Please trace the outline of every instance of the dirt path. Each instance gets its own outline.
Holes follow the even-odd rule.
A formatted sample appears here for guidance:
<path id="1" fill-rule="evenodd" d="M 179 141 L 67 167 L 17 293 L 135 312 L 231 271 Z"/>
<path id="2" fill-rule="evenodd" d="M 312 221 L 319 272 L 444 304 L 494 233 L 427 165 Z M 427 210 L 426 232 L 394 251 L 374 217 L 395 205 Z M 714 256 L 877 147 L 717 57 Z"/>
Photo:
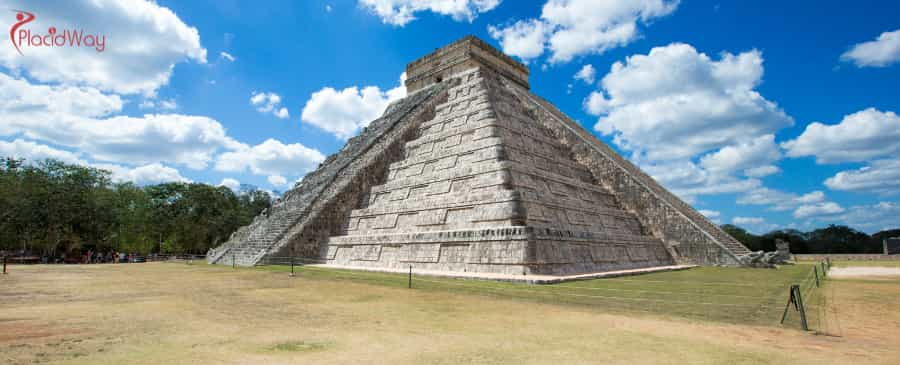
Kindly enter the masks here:
<path id="1" fill-rule="evenodd" d="M 834 267 L 829 272 L 829 276 L 836 278 L 862 278 L 895 277 L 900 277 L 900 267 L 856 266 L 850 267 Z"/>
<path id="2" fill-rule="evenodd" d="M 207 363 L 237 364 L 252 363 L 390 363 L 395 364 L 518 363 L 529 364 L 564 363 L 710 363 L 812 363 L 819 364 L 894 363 L 900 354 L 900 337 L 887 335 L 900 332 L 900 280 L 831 280 L 826 286 L 840 318 L 840 337 L 811 335 L 793 329 L 745 326 L 646 316 L 613 315 L 582 307 L 546 304 L 455 293 L 427 292 L 346 282 L 289 278 L 281 273 L 213 267 L 155 263 L 135 265 L 53 266 L 17 266 L 11 275 L 0 278 L 0 363 L 75 363 L 184 364 Z"/>

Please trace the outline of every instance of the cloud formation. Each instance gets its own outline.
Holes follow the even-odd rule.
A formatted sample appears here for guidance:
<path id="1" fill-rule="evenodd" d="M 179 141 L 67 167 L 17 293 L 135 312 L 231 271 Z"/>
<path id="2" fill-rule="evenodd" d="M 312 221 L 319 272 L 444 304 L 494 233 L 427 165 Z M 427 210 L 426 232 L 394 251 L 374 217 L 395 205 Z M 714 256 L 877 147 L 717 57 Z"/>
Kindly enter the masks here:
<path id="1" fill-rule="evenodd" d="M 589 85 L 594 83 L 596 75 L 596 71 L 591 64 L 586 64 L 574 75 L 574 79 L 580 80 Z"/>
<path id="2" fill-rule="evenodd" d="M 500 4 L 501 0 L 359 0 L 359 6 L 380 17 L 384 23 L 396 26 L 403 26 L 416 19 L 416 13 L 428 11 L 438 14 L 449 16 L 456 21 L 465 21 L 472 22 L 478 14 L 490 11 Z M 330 11 L 330 6 L 326 6 L 326 10 Z"/>
<path id="3" fill-rule="evenodd" d="M 737 54 L 723 52 L 717 61 L 687 44 L 674 43 L 666 46 L 653 48 L 648 54 L 631 55 L 623 62 L 616 62 L 600 82 L 601 89 L 590 94 L 584 101 L 584 108 L 590 114 L 599 116 L 593 129 L 613 138 L 613 142 L 622 150 L 629 152 L 634 162 L 681 197 L 690 201 L 697 195 L 745 192 L 762 187 L 759 178 L 781 171 L 776 164 L 782 157 L 773 135 L 776 131 L 793 124 L 793 119 L 755 90 L 763 76 L 763 60 L 760 52 L 753 50 Z"/>
<path id="4" fill-rule="evenodd" d="M 271 92 L 257 92 L 253 91 L 250 100 L 251 105 L 255 106 L 257 111 L 261 113 L 271 113 L 279 119 L 285 119 L 289 117 L 288 108 L 280 106 L 281 98 L 278 94 Z"/>
<path id="5" fill-rule="evenodd" d="M 885 67 L 900 61 L 900 29 L 894 31 L 881 33 L 875 40 L 861 43 L 852 46 L 850 50 L 841 55 L 841 60 L 847 62 L 852 62 L 858 67 Z"/>
<path id="6" fill-rule="evenodd" d="M 360 87 L 354 86 L 348 87 L 342 90 L 337 90 L 331 87 L 325 87 L 313 93 L 303 108 L 301 118 L 303 122 L 314 126 L 333 134 L 339 138 L 346 139 L 353 136 L 361 129 L 365 127 L 373 120 L 381 116 L 389 104 L 406 96 L 404 82 L 407 74 L 403 73 L 400 78 L 400 85 L 383 92 L 379 87 L 373 86 Z"/>
<path id="7" fill-rule="evenodd" d="M 499 41 L 505 53 L 516 56 L 527 62 L 542 55 L 545 49 L 550 53 L 549 60 L 550 64 L 567 62 L 578 56 L 602 53 L 609 49 L 626 45 L 639 37 L 639 23 L 646 24 L 654 19 L 671 14 L 679 4 L 679 0 L 550 0 L 543 5 L 540 19 L 527 19 L 503 26 L 489 26 L 488 30 L 491 36 Z"/>
<path id="8" fill-rule="evenodd" d="M 815 156 L 818 164 L 867 161 L 873 158 L 888 156 L 900 156 L 900 116 L 891 111 L 883 112 L 873 108 L 869 108 L 846 116 L 838 124 L 828 125 L 818 122 L 809 123 L 802 134 L 795 139 L 782 143 L 789 157 Z"/>
<path id="9" fill-rule="evenodd" d="M 236 172 L 248 171 L 258 175 L 280 175 L 297 176 L 302 175 L 314 168 L 326 158 L 319 150 L 309 148 L 299 143 L 286 144 L 274 139 L 269 139 L 255 146 L 242 145 L 233 151 L 226 152 L 219 155 L 214 168 L 219 171 Z"/>
<path id="10" fill-rule="evenodd" d="M 101 90 L 127 94 L 141 93 L 151 95 L 160 87 L 167 83 L 176 63 L 187 61 L 206 63 L 207 50 L 201 45 L 197 29 L 187 25 L 170 9 L 149 1 L 103 0 L 85 0 L 67 1 L 64 6 L 51 2 L 13 0 L 4 6 L 11 9 L 26 9 L 35 14 L 37 19 L 25 26 L 44 31 L 52 25 L 60 29 L 84 29 L 89 33 L 107 35 L 106 47 L 100 55 L 93 47 L 27 47 L 21 56 L 13 47 L 0 47 L 0 65 L 17 72 L 24 71 L 30 78 L 43 82 L 55 82 L 69 85 L 90 86 Z"/>

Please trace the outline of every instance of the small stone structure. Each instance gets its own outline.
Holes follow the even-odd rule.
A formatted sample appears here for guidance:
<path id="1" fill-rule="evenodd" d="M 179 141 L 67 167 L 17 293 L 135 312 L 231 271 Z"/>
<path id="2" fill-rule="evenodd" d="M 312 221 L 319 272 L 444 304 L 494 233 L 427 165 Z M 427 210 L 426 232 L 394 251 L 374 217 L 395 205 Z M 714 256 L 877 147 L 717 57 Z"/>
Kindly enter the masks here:
<path id="1" fill-rule="evenodd" d="M 469 273 L 566 275 L 682 264 L 745 266 L 739 257 L 750 252 L 745 247 L 550 104 L 528 90 L 528 68 L 470 35 L 407 65 L 406 85 L 410 96 L 391 105 L 381 117 L 297 185 L 266 213 L 207 255 L 210 263 L 253 265 L 266 256 L 314 257 L 331 264 L 370 269 L 399 269 L 414 265 L 417 269 Z"/>
<path id="2" fill-rule="evenodd" d="M 885 238 L 883 241 L 883 251 L 884 255 L 896 255 L 900 254 L 900 237 L 893 237 L 889 238 Z"/>
<path id="3" fill-rule="evenodd" d="M 790 250 L 790 242 L 780 239 L 775 239 L 776 251 L 776 260 L 782 261 L 784 262 L 788 262 L 793 260 Z"/>
<path id="4" fill-rule="evenodd" d="M 772 252 L 766 252 L 762 251 L 750 252 L 739 257 L 745 266 L 765 268 L 773 268 L 777 265 L 792 264 L 792 258 L 789 247 L 789 242 L 779 239 L 775 239 L 776 251 Z"/>

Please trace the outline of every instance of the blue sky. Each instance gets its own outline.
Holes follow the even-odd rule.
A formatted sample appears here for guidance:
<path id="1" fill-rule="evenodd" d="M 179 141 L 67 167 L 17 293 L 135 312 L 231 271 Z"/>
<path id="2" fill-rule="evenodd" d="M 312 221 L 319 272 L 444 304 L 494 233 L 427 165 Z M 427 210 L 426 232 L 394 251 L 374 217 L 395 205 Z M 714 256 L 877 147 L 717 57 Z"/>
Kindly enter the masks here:
<path id="1" fill-rule="evenodd" d="M 30 11 L 36 18 L 20 28 L 44 35 L 50 26 L 105 36 L 107 48 L 21 46 L 21 55 L 4 36 L 0 59 L 0 153 L 33 159 L 49 157 L 111 169 L 116 180 L 145 184 L 178 179 L 234 186 L 242 182 L 282 192 L 381 112 L 389 102 L 406 95 L 399 80 L 407 62 L 471 33 L 529 64 L 532 90 L 550 101 L 718 223 L 733 223 L 756 232 L 788 227 L 808 229 L 834 223 L 847 224 L 869 232 L 900 226 L 900 96 L 900 3 L 888 1 L 743 2 L 648 0 L 558 0 L 524 1 L 501 0 L 220 1 L 2 1 L 4 8 Z M 6 30 L 18 22 L 12 9 L 0 20 Z"/>

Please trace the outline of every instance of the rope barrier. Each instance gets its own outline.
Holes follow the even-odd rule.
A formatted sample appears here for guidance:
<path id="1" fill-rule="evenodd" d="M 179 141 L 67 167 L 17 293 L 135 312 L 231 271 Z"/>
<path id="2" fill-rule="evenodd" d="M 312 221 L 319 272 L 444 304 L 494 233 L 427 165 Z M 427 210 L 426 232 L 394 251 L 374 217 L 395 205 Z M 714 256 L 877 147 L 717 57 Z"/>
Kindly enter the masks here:
<path id="1" fill-rule="evenodd" d="M 673 303 L 691 305 L 700 305 L 717 306 L 737 308 L 758 308 L 754 305 L 726 303 L 719 303 L 665 299 L 645 298 L 614 296 L 590 295 L 586 294 L 566 293 L 561 293 L 550 290 L 538 290 L 519 288 L 501 287 L 490 285 L 486 283 L 481 283 L 474 285 L 458 282 L 440 281 L 425 279 L 417 276 L 415 282 L 423 282 L 440 285 L 446 285 L 478 290 L 495 290 L 511 292 L 528 293 L 547 295 L 559 295 L 577 298 L 602 299 L 647 302 Z M 329 269 L 313 267 L 303 267 L 304 270 L 312 270 L 329 273 L 346 277 L 357 277 L 369 281 L 388 283 L 386 280 L 378 280 L 367 275 L 347 272 L 336 273 L 334 269 Z M 393 284 L 400 284 L 400 279 L 399 281 Z"/>
<path id="2" fill-rule="evenodd" d="M 409 276 L 386 272 L 357 272 L 336 268 L 327 268 L 305 265 L 326 263 L 328 261 L 317 258 L 266 257 L 259 265 L 285 265 L 289 262 L 295 262 L 299 271 L 325 273 L 332 278 L 359 281 L 391 286 L 428 289 L 451 288 L 477 294 L 506 297 L 530 297 L 540 300 L 551 300 L 584 304 L 601 301 L 604 306 L 619 306 L 632 311 L 652 313 L 665 313 L 664 305 L 677 306 L 681 315 L 698 315 L 710 318 L 718 316 L 711 308 L 729 308 L 737 311 L 737 315 L 748 310 L 748 319 L 757 321 L 778 312 L 781 307 L 777 300 L 785 291 L 781 286 L 791 281 L 780 279 L 769 285 L 727 282 L 712 282 L 689 280 L 655 280 L 612 278 L 603 280 L 608 284 L 660 284 L 667 285 L 680 284 L 698 287 L 697 291 L 637 289 L 626 287 L 598 287 L 568 284 L 539 286 L 488 281 L 469 282 L 458 278 L 434 279 L 415 276 L 411 266 Z M 829 299 L 816 294 L 816 268 L 810 270 L 799 282 L 796 293 L 805 304 L 805 314 L 813 312 L 816 318 L 809 323 L 820 329 L 829 325 Z M 719 293 L 714 288 L 719 286 L 738 287 L 750 289 L 757 288 L 761 295 L 750 295 Z M 755 301 L 763 299 L 759 304 L 752 304 L 720 302 L 713 298 Z M 824 273 L 830 267 L 822 264 L 823 274 L 817 276 L 821 283 L 827 277 Z M 696 310 L 689 313 L 682 312 L 680 306 Z M 717 314 L 727 316 L 731 311 L 725 311 Z M 618 295 L 614 293 L 633 294 L 637 296 Z M 634 303 L 644 303 L 638 307 Z M 585 291 L 580 293 L 572 291 Z"/>

